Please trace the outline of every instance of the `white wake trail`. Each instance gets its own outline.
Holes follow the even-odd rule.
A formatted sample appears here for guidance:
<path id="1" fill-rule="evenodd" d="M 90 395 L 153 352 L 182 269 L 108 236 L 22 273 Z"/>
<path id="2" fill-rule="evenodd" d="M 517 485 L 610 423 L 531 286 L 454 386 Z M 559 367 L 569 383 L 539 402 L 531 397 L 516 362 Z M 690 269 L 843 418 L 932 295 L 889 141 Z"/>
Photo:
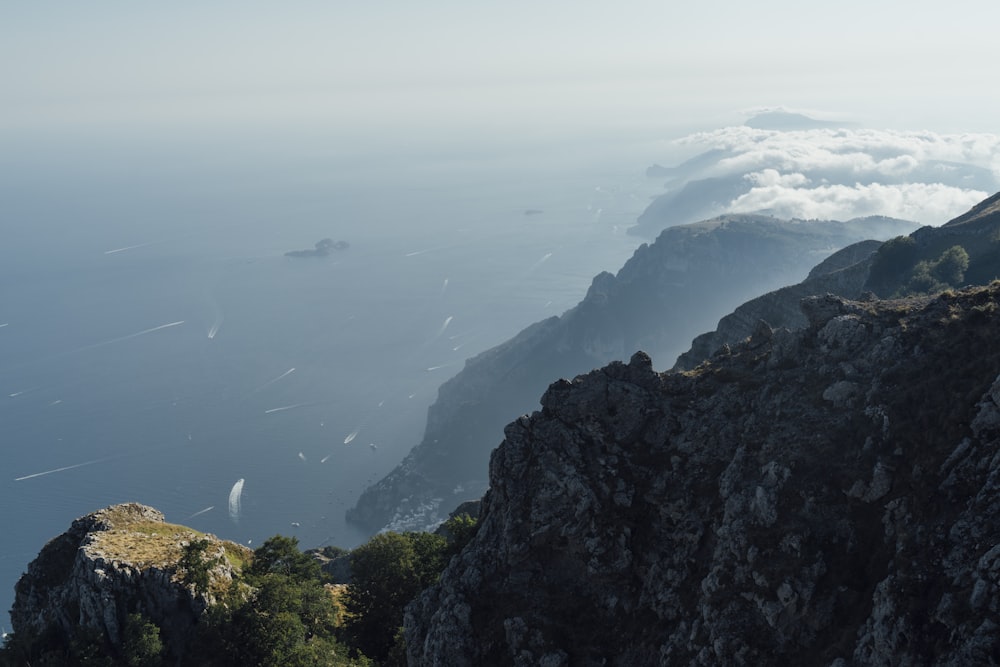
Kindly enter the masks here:
<path id="1" fill-rule="evenodd" d="M 156 242 L 148 242 L 146 243 L 129 246 L 119 248 L 105 251 L 104 254 L 109 255 L 149 246 L 154 244 Z"/>
<path id="2" fill-rule="evenodd" d="M 425 368 L 425 372 L 433 372 L 440 369 L 450 367 L 455 365 L 461 362 L 451 362 L 446 364 L 437 365 Z"/>
<path id="3" fill-rule="evenodd" d="M 449 315 L 444 321 L 440 329 L 436 335 L 435 339 L 443 335 L 446 330 L 455 317 Z"/>
<path id="4" fill-rule="evenodd" d="M 264 411 L 264 414 L 269 414 L 284 411 L 290 410 L 307 405 L 304 403 L 295 404 L 274 408 L 269 409 Z"/>
<path id="5" fill-rule="evenodd" d="M 526 272 L 528 275 L 536 270 L 549 259 L 553 256 L 553 252 L 549 252 L 544 255 L 529 268 Z"/>
<path id="6" fill-rule="evenodd" d="M 259 392 L 267 387 L 277 382 L 286 377 L 292 373 L 295 372 L 296 368 L 292 367 L 280 375 L 266 382 L 253 391 L 255 393 Z"/>
<path id="7" fill-rule="evenodd" d="M 224 318 L 221 313 L 220 313 L 208 331 L 207 336 L 210 339 L 214 339 L 218 332 L 224 320 Z"/>
<path id="8" fill-rule="evenodd" d="M 182 320 L 161 325 L 147 329 L 131 334 L 82 347 L 75 349 L 74 352 L 78 352 L 96 348 L 124 341 L 165 329 L 181 325 L 186 322 Z"/>
<path id="9" fill-rule="evenodd" d="M 60 472 L 95 464 L 109 460 L 109 458 L 104 458 L 62 467 L 15 478 L 14 481 L 21 481 Z"/>
<path id="10" fill-rule="evenodd" d="M 228 506 L 230 518 L 237 524 L 241 514 L 241 497 L 245 481 L 242 477 L 233 485 L 229 495 Z"/>
<path id="11" fill-rule="evenodd" d="M 214 506 L 210 506 L 194 513 L 188 517 L 188 520 L 196 517 L 206 513 L 214 509 Z"/>

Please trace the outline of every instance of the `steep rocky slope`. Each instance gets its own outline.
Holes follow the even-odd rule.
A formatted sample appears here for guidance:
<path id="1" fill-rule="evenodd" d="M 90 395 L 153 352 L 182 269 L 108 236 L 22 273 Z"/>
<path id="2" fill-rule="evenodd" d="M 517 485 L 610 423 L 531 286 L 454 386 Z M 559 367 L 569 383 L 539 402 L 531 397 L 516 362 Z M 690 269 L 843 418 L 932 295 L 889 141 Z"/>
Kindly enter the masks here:
<path id="1" fill-rule="evenodd" d="M 663 369 L 670 366 L 695 335 L 712 327 L 720 316 L 758 294 L 801 280 L 813 266 L 838 249 L 866 238 L 887 238 L 913 230 L 913 224 L 886 218 L 867 218 L 844 222 L 816 221 L 785 221 L 766 216 L 740 215 L 665 229 L 653 245 L 642 245 L 616 276 L 606 273 L 597 276 L 583 301 L 565 314 L 532 325 L 510 340 L 468 361 L 464 369 L 440 388 L 438 399 L 430 409 L 424 438 L 395 470 L 364 492 L 347 518 L 373 531 L 388 526 L 398 529 L 422 529 L 444 518 L 447 511 L 465 499 L 478 497 L 485 488 L 485 472 L 489 453 L 502 438 L 502 427 L 514 417 L 537 408 L 537 398 L 553 379 L 575 375 L 615 360 L 625 360 L 635 349 L 645 349 Z"/>
<path id="2" fill-rule="evenodd" d="M 245 547 L 166 522 L 162 512 L 133 502 L 103 509 L 75 520 L 68 531 L 48 542 L 17 583 L 11 617 L 16 636 L 36 636 L 54 632 L 56 641 L 69 642 L 80 629 L 95 631 L 113 646 L 121 645 L 123 630 L 128 614 L 138 612 L 161 628 L 164 643 L 170 646 L 174 655 L 182 654 L 181 644 L 192 634 L 191 629 L 199 615 L 214 601 L 213 591 L 233 579 L 234 569 L 251 557 L 251 551 Z M 178 562 L 184 545 L 195 539 L 209 540 L 206 556 L 217 560 L 209 573 L 211 585 L 207 591 L 197 591 L 194 586 L 184 582 L 178 571 Z"/>
<path id="3" fill-rule="evenodd" d="M 405 631 L 411 664 L 418 665 L 859 665 L 979 665 L 1000 663 L 1000 339 L 1000 282 L 989 286 L 917 300 L 853 302 L 827 295 L 803 301 L 807 327 L 795 333 L 761 326 L 750 339 L 690 372 L 658 374 L 643 353 L 574 379 L 554 383 L 542 398 L 542 410 L 511 424 L 490 462 L 490 490 L 484 499 L 479 532 L 433 587 L 408 608 Z"/>

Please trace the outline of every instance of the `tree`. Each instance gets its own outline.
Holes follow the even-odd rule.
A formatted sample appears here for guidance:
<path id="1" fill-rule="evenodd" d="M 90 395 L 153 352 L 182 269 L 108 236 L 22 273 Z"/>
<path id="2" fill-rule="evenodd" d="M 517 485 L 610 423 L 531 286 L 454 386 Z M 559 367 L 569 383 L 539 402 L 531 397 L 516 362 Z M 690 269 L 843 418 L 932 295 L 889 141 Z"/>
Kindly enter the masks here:
<path id="1" fill-rule="evenodd" d="M 215 563 L 215 559 L 206 559 L 205 554 L 210 544 L 208 539 L 197 539 L 191 541 L 182 548 L 182 554 L 178 562 L 178 566 L 183 572 L 183 581 L 194 586 L 196 592 L 204 594 L 208 592 L 210 583 L 210 569 Z"/>
<path id="2" fill-rule="evenodd" d="M 278 535 L 269 539 L 255 551 L 253 564 L 245 571 L 243 584 L 231 586 L 223 603 L 212 606 L 203 618 L 189 663 L 215 667 L 253 665 L 264 667 L 332 667 L 369 665 L 369 661 L 362 655 L 351 656 L 349 650 L 334 637 L 341 614 L 340 607 L 320 580 L 321 570 L 311 557 L 298 551 L 296 539 Z"/>
<path id="3" fill-rule="evenodd" d="M 122 650 L 122 656 L 126 665 L 130 667 L 155 667 L 162 664 L 163 646 L 160 636 L 160 631 L 157 626 L 139 613 L 128 614 L 124 628 Z"/>
<path id="4" fill-rule="evenodd" d="M 933 266 L 932 273 L 936 279 L 951 286 L 957 287 L 964 279 L 965 273 L 969 266 L 969 255 L 962 246 L 956 245 L 944 251 Z"/>
<path id="5" fill-rule="evenodd" d="M 472 539 L 478 530 L 478 520 L 468 514 L 464 513 L 452 517 L 443 523 L 438 532 L 444 535 L 448 541 L 448 545 L 444 554 L 449 558 L 461 552 Z"/>
<path id="6" fill-rule="evenodd" d="M 931 261 L 925 260 L 917 262 L 913 269 L 909 280 L 899 294 L 901 296 L 909 294 L 933 294 L 949 288 L 959 286 L 969 265 L 969 257 L 967 252 L 963 247 L 956 245 L 946 250 L 935 260 Z"/>
<path id="7" fill-rule="evenodd" d="M 282 574 L 299 581 L 310 580 L 321 580 L 322 572 L 319 564 L 315 559 L 299 550 L 297 538 L 275 535 L 264 542 L 254 553 L 254 559 L 249 571 L 251 577 L 258 577 L 269 574 Z"/>
<path id="8" fill-rule="evenodd" d="M 436 582 L 446 562 L 445 555 L 447 541 L 443 536 L 427 533 L 400 533 L 388 532 L 377 535 L 352 552 L 352 583 L 348 585 L 345 597 L 346 634 L 350 644 L 381 664 L 389 664 L 390 654 L 398 658 L 399 652 L 393 651 L 403 619 L 404 608 L 423 590 Z"/>
<path id="9" fill-rule="evenodd" d="M 939 292 L 945 289 L 946 285 L 936 280 L 933 274 L 933 264 L 926 261 L 920 261 L 914 267 L 909 280 L 904 287 L 899 293 L 900 296 L 911 294 L 926 294 Z"/>

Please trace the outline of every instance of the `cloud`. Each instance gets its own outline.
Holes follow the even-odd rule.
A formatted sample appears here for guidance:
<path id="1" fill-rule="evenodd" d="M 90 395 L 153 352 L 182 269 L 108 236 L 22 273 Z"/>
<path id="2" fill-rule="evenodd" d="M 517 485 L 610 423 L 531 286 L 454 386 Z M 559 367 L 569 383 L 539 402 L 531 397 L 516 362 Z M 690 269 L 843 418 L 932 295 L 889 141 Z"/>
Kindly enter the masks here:
<path id="1" fill-rule="evenodd" d="M 766 130 L 740 126 L 689 135 L 674 143 L 704 152 L 719 151 L 720 159 L 708 161 L 696 173 L 688 174 L 688 180 L 743 177 L 751 188 L 733 199 L 728 208 L 735 212 L 766 211 L 782 217 L 845 219 L 858 216 L 879 214 L 910 219 L 926 224 L 940 224 L 960 214 L 1000 188 L 1000 136 L 991 134 L 944 134 L 925 131 L 915 132 L 853 128 L 829 128 L 788 131 Z"/>
<path id="2" fill-rule="evenodd" d="M 809 184 L 810 180 L 804 175 L 799 173 L 783 174 L 774 169 L 764 169 L 763 171 L 750 173 L 745 175 L 745 179 L 749 181 L 758 187 L 801 187 Z"/>
<path id="3" fill-rule="evenodd" d="M 756 185 L 747 193 L 735 199 L 729 207 L 732 212 L 746 212 L 765 211 L 782 218 L 815 219 L 847 219 L 872 215 L 883 215 L 928 223 L 940 224 L 967 210 L 987 197 L 989 193 L 973 190 L 966 190 L 938 183 L 913 183 L 889 185 L 882 184 L 824 185 L 813 187 L 798 187 L 781 182 Z"/>

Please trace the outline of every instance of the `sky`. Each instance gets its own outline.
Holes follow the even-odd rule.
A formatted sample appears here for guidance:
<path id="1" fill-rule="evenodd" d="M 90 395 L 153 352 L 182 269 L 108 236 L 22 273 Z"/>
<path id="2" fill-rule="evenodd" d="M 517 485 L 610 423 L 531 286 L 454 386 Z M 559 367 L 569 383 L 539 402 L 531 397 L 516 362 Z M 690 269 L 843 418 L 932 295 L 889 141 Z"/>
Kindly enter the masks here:
<path id="1" fill-rule="evenodd" d="M 305 0 L 287 3 L 244 1 L 145 3 L 129 1 L 27 3 L 0 0 L 0 132 L 124 130 L 155 127 L 165 132 L 212 126 L 244 129 L 271 125 L 338 128 L 389 141 L 459 142 L 507 133 L 542 142 L 555 136 L 648 132 L 698 120 L 708 126 L 727 125 L 746 108 L 780 105 L 854 119 L 870 126 L 947 131 L 991 131 L 998 101 L 988 88 L 998 48 L 991 30 L 997 11 L 977 2 L 839 2 L 824 7 L 791 1 L 667 3 L 649 0 L 474 3 L 453 1 L 354 3 Z"/>

